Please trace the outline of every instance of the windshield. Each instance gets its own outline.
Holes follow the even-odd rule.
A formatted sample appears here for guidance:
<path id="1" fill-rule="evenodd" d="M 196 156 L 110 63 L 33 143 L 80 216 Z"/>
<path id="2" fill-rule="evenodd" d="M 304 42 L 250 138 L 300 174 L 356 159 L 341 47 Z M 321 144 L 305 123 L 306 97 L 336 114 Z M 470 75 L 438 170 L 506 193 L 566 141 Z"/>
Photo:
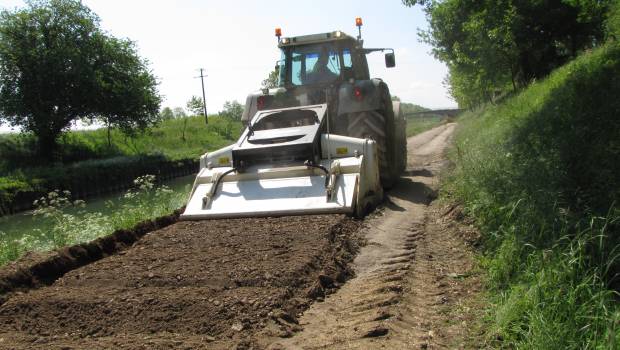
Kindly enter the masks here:
<path id="1" fill-rule="evenodd" d="M 319 44 L 315 45 L 310 45 L 288 48 L 289 52 L 290 76 L 290 80 L 291 84 L 296 86 L 332 82 L 340 76 L 341 72 L 341 65 L 338 50 L 332 45 Z"/>

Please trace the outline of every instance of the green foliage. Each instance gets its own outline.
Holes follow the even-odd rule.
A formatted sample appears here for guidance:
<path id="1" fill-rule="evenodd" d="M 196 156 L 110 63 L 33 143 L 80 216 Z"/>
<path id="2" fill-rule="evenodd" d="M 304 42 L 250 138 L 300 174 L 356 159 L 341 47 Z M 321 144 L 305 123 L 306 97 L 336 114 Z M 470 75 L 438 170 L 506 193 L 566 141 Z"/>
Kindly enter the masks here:
<path id="1" fill-rule="evenodd" d="M 582 54 L 579 58 L 554 72 L 547 79 L 535 83 L 521 93 L 497 105 L 461 117 L 453 157 L 456 167 L 447 183 L 447 192 L 460 202 L 481 228 L 484 251 L 483 265 L 488 269 L 490 286 L 494 292 L 493 323 L 490 336 L 504 340 L 498 346 L 509 348 L 547 349 L 617 348 L 620 341 L 620 308 L 617 301 L 620 284 L 620 211 L 617 206 L 620 195 L 620 123 L 618 117 L 620 107 L 620 44 L 610 43 L 596 50 Z"/>
<path id="2" fill-rule="evenodd" d="M 34 216 L 42 216 L 48 219 L 51 219 L 53 223 L 51 231 L 49 235 L 53 241 L 53 245 L 58 248 L 67 245 L 70 240 L 74 240 L 74 237 L 70 237 L 67 233 L 71 231 L 71 228 L 78 224 L 75 219 L 75 216 L 65 213 L 65 210 L 70 207 L 84 206 L 84 202 L 79 200 L 71 201 L 71 193 L 68 191 L 61 191 L 55 190 L 42 197 L 34 202 L 36 208 L 34 211 Z"/>
<path id="3" fill-rule="evenodd" d="M 52 221 L 48 227 L 30 232 L 17 239 L 10 239 L 0 231 L 0 266 L 17 259 L 27 251 L 43 251 L 60 248 L 64 246 L 86 242 L 111 233 L 119 229 L 129 229 L 140 222 L 169 214 L 183 205 L 189 189 L 175 193 L 165 186 L 155 186 L 155 175 L 145 175 L 134 180 L 134 187 L 126 192 L 118 203 L 108 202 L 106 215 L 100 212 L 89 212 L 77 211 L 73 208 L 84 206 L 84 201 L 71 201 L 71 192 L 54 190 L 38 200 L 36 204 L 35 216 L 44 217 Z"/>
<path id="4" fill-rule="evenodd" d="M 22 174 L 17 174 L 16 176 L 10 177 L 0 177 L 0 214 L 2 214 L 9 211 L 9 204 L 13 202 L 17 196 L 21 193 L 30 192 L 34 191 L 36 187 L 36 180 L 33 184 L 24 179 Z"/>
<path id="5" fill-rule="evenodd" d="M 10 178 L 0 177 L 0 194 L 15 193 L 21 191 L 27 191 L 33 189 L 30 185 L 22 179 L 18 178 Z"/>
<path id="6" fill-rule="evenodd" d="M 169 120 L 174 118 L 174 114 L 171 108 L 169 107 L 164 107 L 160 113 L 160 118 L 163 120 Z"/>
<path id="7" fill-rule="evenodd" d="M 614 4 L 611 6 L 606 23 L 606 34 L 607 38 L 615 41 L 620 40 L 620 0 L 615 0 Z"/>
<path id="8" fill-rule="evenodd" d="M 279 66 L 277 66 L 274 70 L 270 72 L 267 78 L 261 82 L 262 89 L 263 88 L 274 88 L 278 87 L 279 79 Z"/>
<path id="9" fill-rule="evenodd" d="M 239 103 L 239 102 L 235 100 L 233 101 L 226 101 L 223 106 L 223 111 L 220 112 L 220 116 L 222 116 L 235 121 L 240 121 L 241 119 L 244 108 L 244 106 Z"/>
<path id="10" fill-rule="evenodd" d="M 408 114 L 412 113 L 428 111 L 430 109 L 411 103 L 402 102 L 400 106 L 402 113 L 407 116 Z"/>
<path id="11" fill-rule="evenodd" d="M 180 169 L 186 167 L 207 151 L 227 146 L 237 138 L 241 131 L 241 124 L 226 117 L 211 116 L 208 125 L 204 125 L 204 117 L 190 117 L 165 121 L 148 133 L 133 136 L 129 136 L 116 129 L 110 131 L 112 145 L 108 146 L 108 131 L 104 129 L 68 132 L 61 139 L 59 150 L 59 164 L 42 166 L 33 155 L 32 146 L 35 142 L 31 135 L 0 135 L 0 213 L 6 213 L 15 199 L 27 204 L 32 202 L 34 194 L 41 192 L 46 193 L 55 189 L 68 190 L 80 195 L 92 195 L 129 182 L 137 176 L 147 173 L 157 173 L 162 169 Z M 180 141 L 184 129 L 185 143 Z"/>
<path id="12" fill-rule="evenodd" d="M 411 103 L 402 102 L 400 98 L 395 95 L 391 96 L 392 101 L 397 101 L 401 102 L 400 107 L 402 113 L 407 119 L 406 133 L 407 137 L 415 135 L 430 129 L 434 127 L 439 124 L 441 118 L 435 117 L 428 118 L 426 117 L 420 117 L 409 115 L 413 113 L 426 111 L 430 109 Z"/>
<path id="13" fill-rule="evenodd" d="M 197 96 L 193 96 L 187 101 L 186 105 L 187 109 L 191 115 L 195 116 L 200 115 L 200 116 L 204 116 L 204 107 L 202 98 L 201 98 Z"/>
<path id="14" fill-rule="evenodd" d="M 425 118 L 417 117 L 407 117 L 406 136 L 408 137 L 413 136 L 419 134 L 423 132 L 431 129 L 437 126 L 441 123 L 441 118 L 437 117 L 423 117 Z"/>
<path id="15" fill-rule="evenodd" d="M 158 112 L 161 99 L 156 90 L 157 82 L 149 70 L 145 61 L 138 57 L 134 43 L 128 40 L 111 37 L 101 30 L 98 17 L 78 0 L 49 0 L 45 1 L 28 1 L 26 8 L 0 12 L 0 118 L 12 126 L 18 126 L 35 134 L 38 140 L 39 152 L 43 160 L 50 161 L 55 152 L 57 138 L 75 119 L 92 120 L 102 120 L 107 124 L 116 126 L 126 132 L 143 129 L 158 121 Z"/>
<path id="16" fill-rule="evenodd" d="M 187 115 L 184 109 L 180 107 L 175 107 L 173 110 L 174 117 L 177 118 L 185 118 Z"/>
<path id="17" fill-rule="evenodd" d="M 114 157 L 134 157 L 155 156 L 170 160 L 195 159 L 206 151 L 223 147 L 233 142 L 240 133 L 242 127 L 240 123 L 231 121 L 227 118 L 211 115 L 209 121 L 209 125 L 205 125 L 203 117 L 187 117 L 186 143 L 179 143 L 184 118 L 163 121 L 158 126 L 143 134 L 129 136 L 116 129 L 111 129 L 112 147 L 107 146 L 107 132 L 105 128 L 93 130 L 72 131 L 67 133 L 61 138 L 59 150 L 61 166 L 79 166 L 76 162 L 91 161 Z M 24 134 L 20 135 L 9 134 L 0 136 L 0 175 L 15 174 L 16 169 L 22 169 L 22 173 L 29 173 L 34 168 L 39 168 L 40 163 L 38 159 L 33 157 L 32 148 L 35 141 L 31 135 Z"/>
<path id="18" fill-rule="evenodd" d="M 421 33 L 421 38 L 433 47 L 434 56 L 448 65 L 450 92 L 462 107 L 473 107 L 485 102 L 492 102 L 531 83 L 548 75 L 553 69 L 562 65 L 583 51 L 601 43 L 604 37 L 604 25 L 605 15 L 611 1 L 521 1 L 489 0 L 478 2 L 463 0 L 429 1 L 403 0 L 408 7 L 417 4 L 424 5 L 431 29 Z"/>

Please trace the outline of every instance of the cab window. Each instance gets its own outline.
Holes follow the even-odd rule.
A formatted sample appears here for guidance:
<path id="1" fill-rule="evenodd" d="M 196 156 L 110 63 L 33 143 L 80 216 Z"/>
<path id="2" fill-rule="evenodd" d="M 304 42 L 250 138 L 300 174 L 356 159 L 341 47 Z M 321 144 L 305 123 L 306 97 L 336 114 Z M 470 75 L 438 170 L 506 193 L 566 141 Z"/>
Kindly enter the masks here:
<path id="1" fill-rule="evenodd" d="M 343 55 L 343 66 L 346 68 L 352 68 L 353 66 L 350 50 L 348 49 L 344 49 L 343 52 L 342 57 Z"/>
<path id="2" fill-rule="evenodd" d="M 341 72 L 341 65 L 338 51 L 333 46 L 325 45 L 308 45 L 306 46 L 295 47 L 290 49 L 290 77 L 292 85 L 300 85 L 322 83 L 327 83 L 332 81 L 339 77 Z"/>

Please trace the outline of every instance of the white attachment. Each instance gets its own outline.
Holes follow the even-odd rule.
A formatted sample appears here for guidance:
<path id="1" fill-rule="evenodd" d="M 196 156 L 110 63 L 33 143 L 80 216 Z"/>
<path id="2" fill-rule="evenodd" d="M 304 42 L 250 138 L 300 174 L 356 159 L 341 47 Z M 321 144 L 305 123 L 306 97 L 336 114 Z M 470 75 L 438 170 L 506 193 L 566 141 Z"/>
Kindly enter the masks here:
<path id="1" fill-rule="evenodd" d="M 212 170 L 204 169 L 199 175 L 202 179 L 195 187 L 191 198 L 181 218 L 189 220 L 211 218 L 295 215 L 315 213 L 352 213 L 354 209 L 356 191 L 359 176 L 357 172 L 347 174 L 337 177 L 332 185 L 330 200 L 326 200 L 325 174 L 317 169 L 310 169 L 303 166 L 290 168 L 274 169 L 254 169 L 242 174 L 229 175 L 221 179 L 217 189 L 213 186 L 216 181 L 212 180 L 212 176 L 218 176 Z M 208 206 L 203 206 L 203 198 L 208 198 Z"/>
<path id="2" fill-rule="evenodd" d="M 382 190 L 379 182 L 378 165 L 376 157 L 376 145 L 374 141 L 347 137 L 332 134 L 328 144 L 326 135 L 322 135 L 323 159 L 315 166 L 296 165 L 292 166 L 276 166 L 269 164 L 251 167 L 242 173 L 232 172 L 220 178 L 217 188 L 213 185 L 218 182 L 218 176 L 232 170 L 231 166 L 206 168 L 207 161 L 216 162 L 218 158 L 226 158 L 228 149 L 217 151 L 202 159 L 203 166 L 197 177 L 184 213 L 180 216 L 184 220 L 195 220 L 213 218 L 271 216 L 334 213 L 360 213 L 369 204 L 377 203 L 382 197 Z"/>

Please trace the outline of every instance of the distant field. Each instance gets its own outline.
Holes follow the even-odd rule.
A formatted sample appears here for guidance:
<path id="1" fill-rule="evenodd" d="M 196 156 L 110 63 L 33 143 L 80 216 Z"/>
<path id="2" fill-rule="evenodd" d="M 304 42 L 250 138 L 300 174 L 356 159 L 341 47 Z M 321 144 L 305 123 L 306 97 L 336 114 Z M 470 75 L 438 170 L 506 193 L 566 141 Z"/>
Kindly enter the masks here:
<path id="1" fill-rule="evenodd" d="M 77 131 L 71 131 L 62 136 L 60 142 L 60 157 L 62 163 L 67 164 L 81 161 L 119 156 L 160 155 L 172 160 L 190 158 L 195 158 L 207 150 L 221 147 L 228 144 L 237 137 L 241 129 L 241 123 L 216 116 L 210 116 L 208 125 L 205 125 L 204 117 L 190 117 L 183 119 L 175 119 L 163 121 L 160 125 L 142 134 L 138 134 L 132 137 L 126 135 L 115 129 L 110 130 L 110 143 L 108 143 L 108 130 L 104 128 L 95 130 Z M 34 153 L 35 141 L 32 137 L 15 134 L 0 134 L 0 175 L 6 175 L 17 169 L 36 167 L 41 163 Z"/>
<path id="2" fill-rule="evenodd" d="M 407 120 L 407 124 L 406 135 L 409 137 L 423 132 L 429 130 L 438 125 L 442 122 L 442 118 L 438 117 L 408 117 Z"/>

